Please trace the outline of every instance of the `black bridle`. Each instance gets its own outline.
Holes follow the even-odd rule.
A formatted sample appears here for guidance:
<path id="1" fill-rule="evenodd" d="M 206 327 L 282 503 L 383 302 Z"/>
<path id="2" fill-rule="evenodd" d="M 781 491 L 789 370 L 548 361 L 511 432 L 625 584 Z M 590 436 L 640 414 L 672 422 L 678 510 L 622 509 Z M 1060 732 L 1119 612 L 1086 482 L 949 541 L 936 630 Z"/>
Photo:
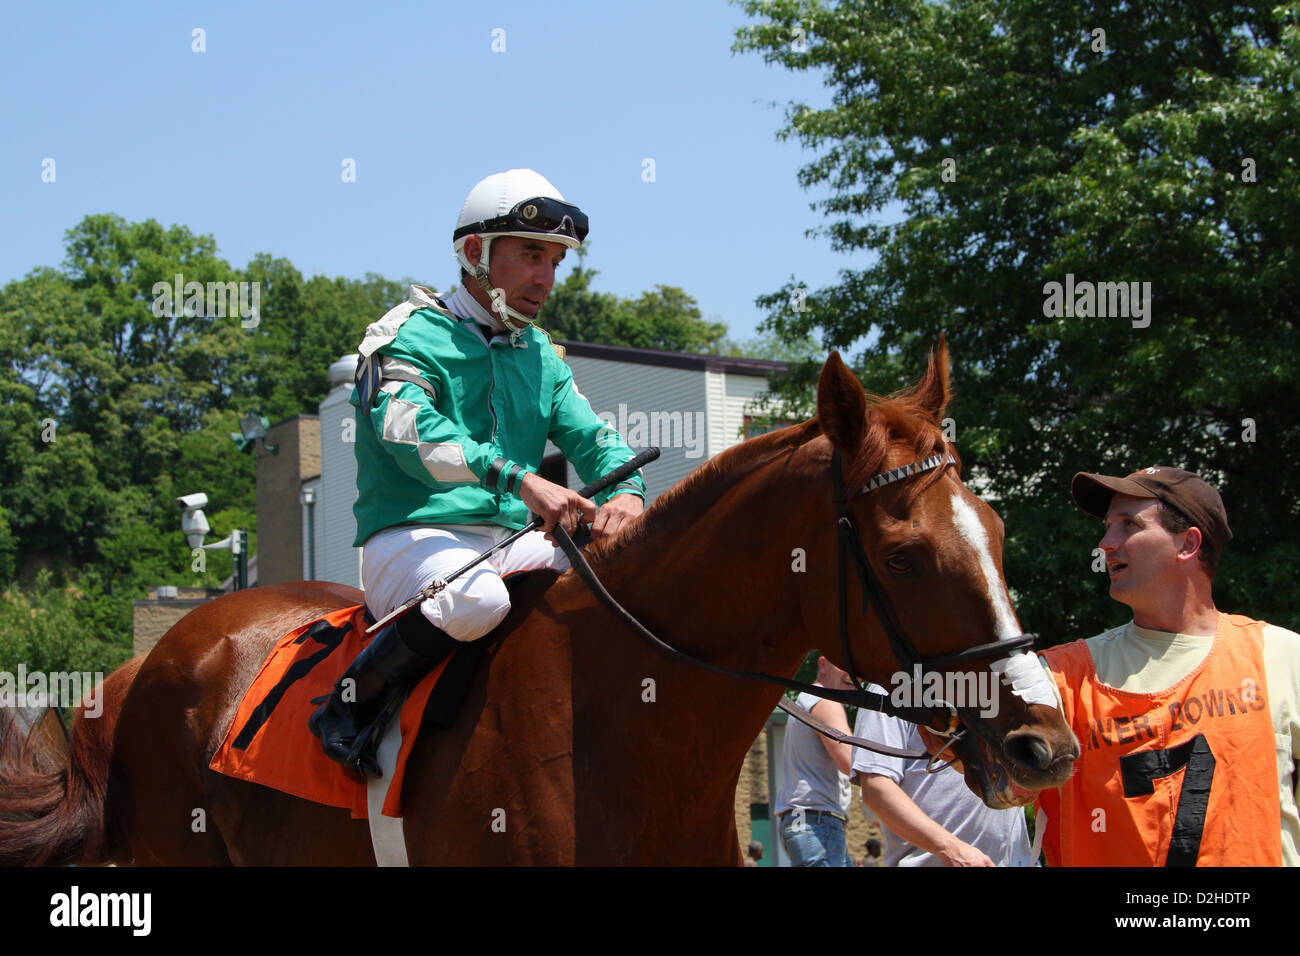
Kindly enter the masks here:
<path id="1" fill-rule="evenodd" d="M 837 510 L 838 556 L 838 598 L 841 646 L 848 675 L 857 687 L 864 683 L 856 671 L 848 636 L 846 557 L 853 563 L 863 594 L 862 612 L 864 617 L 873 606 L 895 656 L 906 672 L 911 674 L 942 670 L 953 665 L 989 658 L 1002 658 L 1016 651 L 1032 647 L 1036 640 L 1036 635 L 1022 634 L 1014 638 L 990 642 L 949 654 L 926 658 L 912 644 L 898 619 L 887 593 L 872 569 L 861 542 L 856 521 L 849 508 L 850 497 L 844 484 L 840 451 L 834 447 L 832 454 L 833 499 Z M 941 454 L 875 475 L 865 482 L 860 493 L 865 494 L 913 475 L 947 467 L 956 463 L 952 455 L 946 451 Z M 940 731 L 927 721 L 930 730 L 954 743 L 965 732 L 957 730 L 958 719 L 955 705 L 947 702 L 948 726 Z M 880 707 L 882 712 L 909 719 L 905 714 L 896 713 L 891 701 L 889 707 Z M 782 707 L 798 719 L 803 719 L 786 707 Z M 914 754 L 919 758 L 929 754 Z"/>
<path id="2" fill-rule="evenodd" d="M 762 681 L 827 699 L 895 716 L 927 728 L 954 743 L 962 734 L 956 707 L 948 702 L 941 708 L 895 706 L 889 696 L 862 689 L 849 646 L 846 563 L 851 559 L 863 592 L 863 616 L 873 607 L 898 661 L 909 673 L 933 671 L 974 660 L 1001 658 L 1032 646 L 1037 638 L 1030 634 L 990 642 L 938 657 L 924 658 L 909 640 L 880 581 L 873 572 L 863 548 L 844 483 L 839 450 L 832 453 L 833 496 L 837 511 L 838 553 L 838 599 L 841 644 L 848 673 L 857 690 L 828 688 L 762 673 L 736 671 L 696 659 L 668 645 L 638 621 L 610 595 L 568 534 L 558 524 L 552 532 L 571 562 L 573 569 L 598 599 L 648 643 L 671 660 L 726 676 Z M 788 713 L 834 739 L 892 756 L 911 758 L 930 758 L 931 770 L 938 755 L 910 753 L 836 732 L 783 699 L 778 705 Z M 865 494 L 913 475 L 955 464 L 955 459 L 946 452 L 874 476 L 866 481 L 860 493 Z"/>
<path id="3" fill-rule="evenodd" d="M 1002 657 L 1034 645 L 1035 635 L 1023 634 L 1018 637 L 990 642 L 945 655 L 925 659 L 913 646 L 899 622 L 886 592 L 871 568 L 858 534 L 856 522 L 848 506 L 849 497 L 845 494 L 839 452 L 836 448 L 832 457 L 834 499 L 837 509 L 837 524 L 839 539 L 839 603 L 842 647 L 848 666 L 846 670 L 855 683 L 862 683 L 855 671 L 848 639 L 845 576 L 845 554 L 853 560 L 863 592 L 863 615 L 873 604 L 899 663 L 910 673 L 917 664 L 924 671 L 936 671 L 955 664 L 991 657 Z M 863 494 L 912 475 L 955 464 L 951 454 L 942 454 L 874 476 L 864 484 Z"/>

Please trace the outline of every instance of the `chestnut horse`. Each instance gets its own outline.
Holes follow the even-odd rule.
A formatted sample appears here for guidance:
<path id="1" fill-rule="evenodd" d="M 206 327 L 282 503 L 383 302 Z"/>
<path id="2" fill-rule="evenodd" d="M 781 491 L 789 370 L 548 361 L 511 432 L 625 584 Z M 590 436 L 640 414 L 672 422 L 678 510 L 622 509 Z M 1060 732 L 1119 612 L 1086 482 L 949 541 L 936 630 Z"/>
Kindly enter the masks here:
<path id="1" fill-rule="evenodd" d="M 816 419 L 751 439 L 713 458 L 668 492 L 590 560 L 610 592 L 654 633 L 697 658 L 733 669 L 789 676 L 814 647 L 844 668 L 838 637 L 836 508 L 832 501 L 831 450 L 837 447 L 868 556 L 916 650 L 929 658 L 1018 634 L 1001 572 L 1001 519 L 961 483 L 956 462 L 861 495 L 866 478 L 950 449 L 939 428 L 949 397 L 947 348 L 942 341 L 924 377 L 908 393 L 871 399 L 835 353 L 820 374 Z M 408 857 L 414 864 L 739 864 L 733 800 L 744 757 L 782 694 L 778 687 L 708 673 L 667 661 L 597 602 L 574 573 L 526 578 L 480 667 L 455 726 L 421 736 L 409 760 L 403 796 Z M 106 680 L 102 718 L 74 722 L 66 765 L 55 768 L 16 764 L 11 747 L 0 747 L 0 863 L 269 864 L 374 864 L 368 824 L 337 810 L 214 773 L 207 768 L 239 701 L 277 640 L 295 627 L 362 598 L 358 590 L 317 581 L 243 590 L 198 607 L 170 630 L 147 658 L 126 665 Z M 1079 746 L 1056 708 L 1026 703 L 999 680 L 997 716 L 969 720 L 973 731 L 958 747 L 968 785 L 991 806 L 1010 805 L 1067 779 Z M 863 676 L 888 687 L 899 668 L 875 614 L 862 615 L 852 581 L 848 639 Z M 986 659 L 967 665 L 967 671 L 988 670 Z"/>

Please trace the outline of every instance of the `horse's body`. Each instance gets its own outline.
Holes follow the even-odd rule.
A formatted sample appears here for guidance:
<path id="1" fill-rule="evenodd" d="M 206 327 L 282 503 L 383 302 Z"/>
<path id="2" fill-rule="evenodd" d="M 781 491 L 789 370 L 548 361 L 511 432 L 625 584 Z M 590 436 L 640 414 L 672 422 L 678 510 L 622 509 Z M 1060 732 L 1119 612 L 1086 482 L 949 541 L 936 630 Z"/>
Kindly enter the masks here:
<path id="1" fill-rule="evenodd" d="M 740 863 L 732 800 L 743 759 L 782 692 L 772 686 L 729 679 L 667 662 L 614 618 L 572 573 L 534 575 L 524 583 L 482 663 L 454 728 L 423 734 L 410 757 L 403 796 L 408 856 L 414 864 Z M 309 620 L 362 599 L 359 591 L 337 585 L 305 582 L 238 592 L 200 607 L 172 628 L 146 660 L 128 665 L 109 678 L 102 719 L 75 722 L 66 771 L 22 773 L 0 759 L 0 862 L 115 861 L 142 864 L 373 864 L 368 826 L 347 813 L 214 773 L 207 768 L 245 690 L 280 636 Z M 832 443 L 842 451 L 849 486 L 943 444 L 937 428 L 948 398 L 946 349 L 911 396 L 868 405 L 861 388 L 835 356 L 822 373 L 818 419 L 752 440 L 719 456 L 671 491 L 592 563 L 610 591 L 648 627 L 691 655 L 734 669 L 789 675 L 813 647 L 844 666 L 837 644 L 835 515 L 828 471 Z M 952 468 L 927 480 L 908 481 L 852 503 L 868 549 L 916 646 L 931 655 L 1010 636 L 976 556 L 959 568 L 962 540 L 942 514 L 946 500 L 974 502 L 992 541 L 1002 595 L 997 516 L 962 487 Z M 1078 746 L 1054 708 L 1027 705 L 1003 689 L 999 715 L 978 727 L 985 746 L 961 749 L 969 784 L 991 804 L 1011 798 L 990 782 L 990 755 L 1024 788 L 1055 786 L 1067 776 Z M 852 654 L 868 678 L 885 685 L 897 668 L 877 621 L 851 615 Z M 911 555 L 919 573 L 901 575 L 884 557 L 899 548 Z"/>

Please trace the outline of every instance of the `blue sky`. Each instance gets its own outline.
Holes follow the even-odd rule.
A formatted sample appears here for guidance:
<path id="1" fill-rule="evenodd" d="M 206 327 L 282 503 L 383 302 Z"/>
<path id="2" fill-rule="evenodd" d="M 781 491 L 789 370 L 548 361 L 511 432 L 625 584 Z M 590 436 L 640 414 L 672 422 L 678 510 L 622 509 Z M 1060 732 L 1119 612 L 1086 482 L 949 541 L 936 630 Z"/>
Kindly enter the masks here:
<path id="1" fill-rule="evenodd" d="M 449 239 L 466 192 L 483 175 L 518 166 L 534 167 L 589 214 L 595 288 L 631 297 L 659 283 L 680 286 L 697 299 L 705 316 L 727 322 L 732 338 L 750 338 L 763 315 L 752 300 L 795 276 L 812 290 L 833 282 L 839 269 L 864 263 L 832 252 L 828 239 L 804 236 L 822 221 L 796 174 L 812 155 L 776 137 L 787 101 L 829 102 L 819 75 L 796 75 L 730 49 L 744 11 L 721 0 L 667 0 L 655 4 L 556 2 L 317 4 L 189 3 L 57 3 L 10 5 L 0 42 L 0 82 L 6 109 L 0 159 L 0 283 L 63 260 L 63 233 L 87 214 L 112 212 L 134 221 L 150 218 L 214 235 L 223 258 L 240 267 L 259 251 L 289 258 L 305 275 L 413 277 L 443 289 L 457 279 Z M 357 182 L 342 182 L 343 160 L 355 160 Z M 192 52 L 194 28 L 205 30 L 206 53 Z M 44 159 L 55 160 L 55 183 L 41 182 Z M 646 159 L 654 161 L 654 182 L 642 180 Z"/>

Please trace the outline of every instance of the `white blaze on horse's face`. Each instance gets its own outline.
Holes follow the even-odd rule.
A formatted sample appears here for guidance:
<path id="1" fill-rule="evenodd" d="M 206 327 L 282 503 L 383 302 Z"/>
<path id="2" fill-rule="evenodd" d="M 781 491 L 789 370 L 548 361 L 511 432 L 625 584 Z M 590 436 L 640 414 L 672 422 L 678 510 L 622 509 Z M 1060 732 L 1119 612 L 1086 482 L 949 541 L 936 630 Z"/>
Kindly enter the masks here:
<path id="1" fill-rule="evenodd" d="M 994 612 L 997 640 L 1005 640 L 1019 636 L 1020 630 L 1013 612 L 1005 582 L 994 565 L 987 532 L 974 507 L 958 494 L 954 493 L 951 501 L 954 526 L 975 552 L 985 579 L 987 595 Z M 1031 651 L 1024 651 L 990 663 L 990 670 L 1001 676 L 1002 682 L 1027 704 L 1040 704 L 1059 708 L 1060 704 L 1053 684 L 1045 675 L 1035 654 Z"/>
<path id="2" fill-rule="evenodd" d="M 1013 612 L 1005 583 L 995 566 L 989 544 L 988 534 L 974 507 L 959 494 L 954 492 L 951 501 L 954 527 L 974 550 L 985 579 L 987 595 L 994 612 L 997 640 L 1007 640 L 1020 635 L 1020 630 Z"/>

